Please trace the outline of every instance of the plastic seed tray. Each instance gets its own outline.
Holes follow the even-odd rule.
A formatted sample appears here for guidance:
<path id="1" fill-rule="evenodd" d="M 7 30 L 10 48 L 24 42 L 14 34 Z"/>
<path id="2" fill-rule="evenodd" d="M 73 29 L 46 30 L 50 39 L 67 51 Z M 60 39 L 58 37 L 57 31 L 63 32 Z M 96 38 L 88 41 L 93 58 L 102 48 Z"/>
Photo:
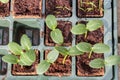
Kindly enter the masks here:
<path id="1" fill-rule="evenodd" d="M 17 35 L 19 32 L 19 27 L 23 27 L 24 34 L 25 33 L 30 37 L 33 44 L 32 44 L 34 49 L 38 49 L 40 52 L 40 61 L 43 60 L 44 56 L 44 51 L 47 49 L 52 49 L 55 47 L 51 46 L 46 46 L 44 42 L 45 40 L 45 36 L 43 36 L 43 34 L 45 30 L 45 20 L 42 16 L 42 18 L 23 18 L 21 19 L 17 18 L 13 18 L 12 14 L 10 14 L 10 16 L 2 18 L 0 18 L 0 80 L 118 80 L 118 68 L 117 66 L 111 67 L 105 66 L 105 72 L 104 76 L 85 77 L 75 75 L 76 74 L 76 57 L 72 57 L 72 68 L 71 75 L 69 76 L 64 76 L 60 77 L 56 76 L 46 76 L 43 74 L 44 75 L 28 76 L 16 76 L 11 74 L 11 68 L 12 66 L 13 65 L 4 63 L 1 59 L 2 56 L 6 54 L 10 54 L 7 44 L 12 41 L 18 41 L 19 44 L 19 42 L 16 37 L 20 36 L 22 35 Z M 117 54 L 117 15 L 116 11 L 117 5 L 117 1 L 115 0 L 104 0 L 104 13 L 103 17 L 99 18 L 81 18 L 77 17 L 77 10 L 76 6 L 77 4 L 77 0 L 72 0 L 72 15 L 71 17 L 63 18 L 57 18 L 57 20 L 67 21 L 71 21 L 73 27 L 78 21 L 82 21 L 82 20 L 86 21 L 94 19 L 99 19 L 103 21 L 104 23 L 104 43 L 109 45 L 111 48 L 111 49 L 110 53 L 104 54 L 105 59 L 108 56 Z M 46 13 L 45 12 L 45 0 L 42 0 L 42 14 Z M 77 36 L 73 35 L 72 44 L 73 47 L 75 44 L 76 37 Z M 13 10 L 12 1 L 11 2 L 11 11 Z M 39 35 L 35 35 L 34 32 L 37 34 Z M 33 37 L 36 36 L 37 36 L 37 38 Z M 30 36 L 33 35 L 35 36 Z M 24 27 L 22 26 L 26 26 Z"/>

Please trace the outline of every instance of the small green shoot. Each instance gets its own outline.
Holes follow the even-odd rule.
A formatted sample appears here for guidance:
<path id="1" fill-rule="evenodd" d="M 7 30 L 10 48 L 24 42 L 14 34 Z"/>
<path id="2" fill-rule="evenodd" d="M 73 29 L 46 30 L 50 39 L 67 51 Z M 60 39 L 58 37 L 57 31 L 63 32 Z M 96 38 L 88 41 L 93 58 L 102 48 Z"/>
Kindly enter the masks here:
<path id="1" fill-rule="evenodd" d="M 50 51 L 47 56 L 47 59 L 42 61 L 38 64 L 37 71 L 38 74 L 42 74 L 46 72 L 49 68 L 51 64 L 55 62 L 59 55 L 59 52 L 58 51 L 54 49 L 55 50 Z"/>
<path id="2" fill-rule="evenodd" d="M 98 29 L 103 26 L 103 24 L 102 20 L 90 20 L 86 25 L 84 24 L 78 24 L 73 27 L 72 26 L 71 32 L 76 35 L 83 34 L 85 34 L 85 39 L 87 36 L 88 31 L 94 31 Z"/>
<path id="3" fill-rule="evenodd" d="M 31 49 L 31 42 L 27 35 L 24 34 L 21 38 L 20 42 L 21 40 L 21 46 L 15 42 L 10 42 L 8 45 L 9 48 L 12 54 L 9 54 L 2 57 L 2 60 L 8 63 L 14 64 L 18 64 L 17 63 L 23 66 L 29 66 L 33 64 L 34 61 L 35 63 L 36 58 L 35 51 Z"/>
<path id="4" fill-rule="evenodd" d="M 83 54 L 83 52 L 79 51 L 76 47 L 76 46 L 70 48 L 69 50 L 64 47 L 60 46 L 56 46 L 55 48 L 58 52 L 64 56 L 63 62 L 62 63 L 64 64 L 67 57 L 70 56 L 75 56 Z"/>
<path id="5" fill-rule="evenodd" d="M 110 56 L 105 59 L 100 59 L 100 58 L 92 60 L 89 64 L 90 67 L 95 68 L 101 68 L 105 66 L 106 65 L 107 66 L 111 66 L 115 65 L 120 64 L 120 56 L 116 55 L 112 55 L 114 56 Z"/>
<path id="6" fill-rule="evenodd" d="M 99 53 L 106 53 L 110 51 L 110 47 L 107 45 L 102 43 L 98 43 L 92 46 L 90 43 L 82 42 L 78 44 L 77 43 L 76 47 L 79 51 L 84 52 L 88 52 L 89 54 L 89 59 L 91 57 L 92 53 L 92 52 Z"/>
<path id="7" fill-rule="evenodd" d="M 82 5 L 78 8 L 81 10 L 85 12 L 89 12 L 94 10 L 96 7 L 97 9 L 97 7 L 94 2 L 95 1 L 91 2 L 86 1 L 88 2 L 82 2 L 82 0 L 81 0 L 80 5 Z M 88 5 L 90 5 L 90 7 L 85 8 L 81 8 L 83 7 L 83 4 Z"/>
<path id="8" fill-rule="evenodd" d="M 0 0 L 0 2 L 4 3 L 8 3 L 10 1 L 8 0 Z"/>
<path id="9" fill-rule="evenodd" d="M 46 18 L 46 24 L 50 30 L 52 30 L 50 33 L 50 35 L 53 41 L 58 44 L 62 44 L 64 41 L 63 42 L 63 37 L 62 33 L 60 29 L 56 29 L 57 25 L 57 21 L 54 15 L 48 15 Z"/>
<path id="10" fill-rule="evenodd" d="M 67 8 L 69 7 L 63 6 L 58 6 L 55 8 L 59 9 L 66 10 L 70 11 L 72 9 Z"/>

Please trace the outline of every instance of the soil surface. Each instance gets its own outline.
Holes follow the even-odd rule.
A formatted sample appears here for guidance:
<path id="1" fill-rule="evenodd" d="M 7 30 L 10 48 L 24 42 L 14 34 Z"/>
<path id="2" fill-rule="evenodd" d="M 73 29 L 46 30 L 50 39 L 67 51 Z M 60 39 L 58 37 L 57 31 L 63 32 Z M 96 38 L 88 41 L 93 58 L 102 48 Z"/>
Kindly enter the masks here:
<path id="1" fill-rule="evenodd" d="M 62 63 L 64 56 L 60 55 L 59 55 L 58 59 L 53 63 L 45 74 L 45 75 L 50 76 L 59 76 L 59 77 L 63 76 L 67 76 L 71 75 L 72 65 L 71 57 L 67 57 L 66 62 L 65 60 L 65 64 Z M 51 50 L 45 50 L 45 60 L 47 55 L 50 51 Z"/>
<path id="2" fill-rule="evenodd" d="M 23 76 L 28 75 L 37 75 L 36 68 L 36 67 L 40 61 L 40 52 L 37 50 L 35 50 L 36 56 L 36 61 L 30 66 L 22 66 L 18 64 L 16 64 L 12 65 L 12 75 L 22 75 L 20 76 L 25 75 Z"/>
<path id="3" fill-rule="evenodd" d="M 9 41 L 9 28 L 5 27 L 1 27 L 0 30 L 0 45 L 7 45 Z"/>
<path id="4" fill-rule="evenodd" d="M 58 25 L 57 28 L 61 30 L 64 38 L 64 41 L 63 46 L 70 46 L 72 43 L 72 33 L 70 32 L 72 25 L 72 23 L 67 21 L 58 21 Z M 55 44 L 52 40 L 50 36 L 50 34 L 51 30 L 47 27 L 45 27 L 45 45 L 48 46 L 55 46 Z"/>
<path id="5" fill-rule="evenodd" d="M 47 17 L 48 14 L 52 14 L 56 16 L 57 17 L 68 17 L 72 16 L 72 0 L 46 0 L 46 12 L 45 12 Z"/>
<path id="6" fill-rule="evenodd" d="M 80 56 L 77 56 L 76 62 L 77 66 L 76 65 L 77 69 L 77 75 L 80 76 L 103 76 L 105 71 L 104 68 L 98 69 L 94 69 L 89 66 L 89 62 L 94 59 L 97 58 L 104 58 L 104 55 L 103 54 L 99 54 L 93 53 L 90 59 L 88 57 L 89 53 L 86 53 Z M 100 28 L 99 29 L 92 32 L 88 32 L 88 34 L 86 38 L 83 37 L 86 35 L 82 34 L 84 35 L 77 35 L 76 40 L 76 44 L 80 42 L 87 42 L 93 44 L 93 45 L 100 42 L 103 42 L 104 36 L 104 28 L 102 27 Z M 80 21 L 82 22 L 77 22 L 80 23 L 85 24 L 88 22 L 86 21 Z"/>
<path id="7" fill-rule="evenodd" d="M 8 4 L 2 3 L 0 1 L 0 17 L 8 17 L 10 14 L 10 3 L 6 3 Z"/>
<path id="8" fill-rule="evenodd" d="M 14 7 L 13 5 L 14 9 L 13 7 L 15 16 L 24 15 L 24 16 L 28 15 L 32 16 L 30 15 L 35 16 L 37 16 L 35 15 L 40 16 L 41 16 L 41 11 L 42 13 L 41 8 L 42 4 L 41 6 L 41 0 L 14 0 Z"/>
<path id="9" fill-rule="evenodd" d="M 103 54 L 97 54 L 93 53 L 90 59 L 88 57 L 88 53 L 83 54 L 85 55 L 77 56 L 77 63 L 76 61 L 77 67 L 76 65 L 77 69 L 77 75 L 80 76 L 103 76 L 104 74 L 104 68 L 97 69 L 93 68 L 90 67 L 89 64 L 90 61 L 96 58 L 103 58 L 104 57 Z"/>
<path id="10" fill-rule="evenodd" d="M 77 16 L 80 17 L 102 17 L 103 15 L 103 0 L 77 0 L 78 4 L 77 2 Z M 91 2 L 96 6 L 92 7 L 92 5 L 88 3 Z M 100 8 L 99 9 L 99 7 L 100 7 Z"/>
<path id="11" fill-rule="evenodd" d="M 33 46 L 35 46 L 39 45 L 40 41 L 40 33 L 39 29 L 35 28 L 29 28 L 25 26 L 20 26 L 16 28 L 15 27 L 14 34 L 15 34 L 14 39 L 15 42 L 20 43 L 20 39 L 23 34 L 29 35 L 27 36 L 29 37 L 31 41 Z"/>
<path id="12" fill-rule="evenodd" d="M 2 56 L 0 54 L 0 75 L 5 75 L 7 72 L 7 63 L 3 62 L 2 60 Z"/>

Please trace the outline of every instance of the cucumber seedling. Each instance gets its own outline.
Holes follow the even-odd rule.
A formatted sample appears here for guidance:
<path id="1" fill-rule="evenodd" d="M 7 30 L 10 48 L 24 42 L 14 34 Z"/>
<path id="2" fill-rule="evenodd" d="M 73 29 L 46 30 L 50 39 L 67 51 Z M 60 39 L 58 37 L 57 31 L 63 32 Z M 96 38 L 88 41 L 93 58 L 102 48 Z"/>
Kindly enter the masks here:
<path id="1" fill-rule="evenodd" d="M 8 0 L 0 0 L 0 2 L 4 3 L 8 3 L 10 1 Z"/>
<path id="2" fill-rule="evenodd" d="M 88 22 L 85 26 L 85 24 L 80 24 L 80 23 L 76 25 L 73 27 L 72 26 L 71 32 L 76 35 L 83 34 L 85 34 L 85 39 L 87 36 L 88 31 L 94 31 L 98 29 L 103 26 L 103 24 L 102 20 L 91 20 L 89 21 Z"/>
<path id="3" fill-rule="evenodd" d="M 58 44 L 62 44 L 64 42 L 63 37 L 61 30 L 56 28 L 57 26 L 57 21 L 54 15 L 48 15 L 46 18 L 46 24 L 49 29 L 53 31 L 50 32 L 50 36 L 54 42 Z"/>
<path id="4" fill-rule="evenodd" d="M 12 54 L 8 54 L 2 57 L 2 60 L 5 62 L 13 64 L 18 64 L 22 66 L 30 66 L 35 62 L 36 58 L 35 51 L 31 48 L 32 46 L 31 42 L 27 35 L 23 34 L 25 35 L 22 35 L 20 42 L 21 46 L 15 42 L 11 42 L 8 44 L 8 48 L 9 48 Z"/>
<path id="5" fill-rule="evenodd" d="M 110 51 L 110 47 L 107 45 L 103 43 L 96 43 L 95 45 L 91 45 L 90 43 L 83 42 L 81 42 L 77 44 L 76 47 L 79 51 L 84 52 L 90 53 L 89 54 L 88 58 L 89 57 L 90 58 L 93 52 L 98 53 L 98 54 L 101 53 L 106 53 Z"/>
<path id="6" fill-rule="evenodd" d="M 64 64 L 67 57 L 69 56 L 73 56 L 82 55 L 84 53 L 80 51 L 75 47 L 77 46 L 74 46 L 68 49 L 62 46 L 56 46 L 55 48 L 60 54 L 64 56 L 63 62 L 62 63 Z"/>
<path id="7" fill-rule="evenodd" d="M 47 59 L 42 61 L 38 64 L 37 71 L 38 74 L 43 74 L 44 73 L 49 69 L 50 65 L 54 63 L 58 57 L 59 56 L 59 52 L 55 49 L 54 49 L 48 53 L 47 58 Z"/>
<path id="8" fill-rule="evenodd" d="M 102 59 L 98 58 L 93 60 L 89 63 L 89 66 L 93 68 L 101 68 L 105 66 L 106 65 L 107 66 L 111 66 L 115 65 L 120 64 L 120 56 L 116 55 L 113 55 L 108 57 L 104 59 Z"/>

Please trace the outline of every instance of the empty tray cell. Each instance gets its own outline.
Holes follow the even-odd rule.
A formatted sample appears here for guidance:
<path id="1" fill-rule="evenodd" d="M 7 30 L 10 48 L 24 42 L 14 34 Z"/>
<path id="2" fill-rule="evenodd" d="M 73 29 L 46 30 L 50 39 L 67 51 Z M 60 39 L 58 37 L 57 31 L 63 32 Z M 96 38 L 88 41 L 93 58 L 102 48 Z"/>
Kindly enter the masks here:
<path id="1" fill-rule="evenodd" d="M 102 0 L 77 0 L 77 6 L 76 4 L 77 8 L 77 16 L 82 18 L 85 17 L 83 18 L 88 17 L 103 17 L 103 11 L 104 13 L 103 4 L 104 1 Z"/>
<path id="2" fill-rule="evenodd" d="M 2 55 L 0 55 L 0 75 L 5 75 L 7 72 L 7 63 L 3 62 L 2 59 Z"/>
<path id="3" fill-rule="evenodd" d="M 57 17 L 68 17 L 72 16 L 72 0 L 46 0 L 46 10 L 45 8 L 46 12 L 45 12 L 47 17 L 48 14 L 52 14 L 56 16 Z"/>
<path id="4" fill-rule="evenodd" d="M 37 18 L 41 17 L 42 13 L 42 0 L 12 0 L 13 2 L 13 16 L 16 18 Z"/>
<path id="5" fill-rule="evenodd" d="M 28 24 L 27 22 L 25 23 L 15 21 L 14 24 L 14 28 L 13 35 L 14 33 L 13 39 L 15 42 L 20 43 L 20 39 L 23 34 L 25 34 L 29 37 L 31 41 L 33 46 L 35 46 L 39 45 L 40 41 L 40 32 L 38 23 L 34 21 L 32 22 L 33 21 L 28 21 Z M 30 23 L 30 24 L 29 25 L 29 23 Z M 33 24 L 32 25 L 32 23 L 33 23 Z"/>
<path id="6" fill-rule="evenodd" d="M 61 30 L 63 35 L 64 41 L 62 45 L 65 46 L 71 46 L 72 44 L 72 33 L 70 31 L 72 27 L 72 23 L 68 21 L 58 21 L 58 25 L 57 28 Z M 55 46 L 56 45 L 51 38 L 50 35 L 51 30 L 46 26 L 45 29 L 45 45 L 48 46 Z"/>
<path id="7" fill-rule="evenodd" d="M 8 3 L 4 3 L 0 2 L 0 17 L 8 17 L 10 14 L 10 0 L 9 1 Z"/>

